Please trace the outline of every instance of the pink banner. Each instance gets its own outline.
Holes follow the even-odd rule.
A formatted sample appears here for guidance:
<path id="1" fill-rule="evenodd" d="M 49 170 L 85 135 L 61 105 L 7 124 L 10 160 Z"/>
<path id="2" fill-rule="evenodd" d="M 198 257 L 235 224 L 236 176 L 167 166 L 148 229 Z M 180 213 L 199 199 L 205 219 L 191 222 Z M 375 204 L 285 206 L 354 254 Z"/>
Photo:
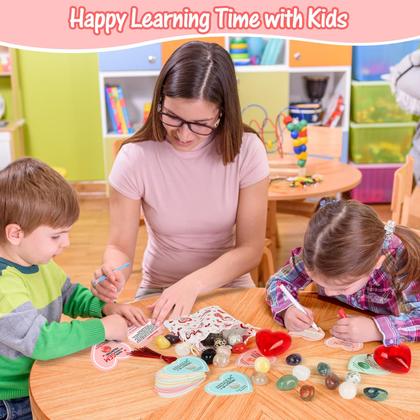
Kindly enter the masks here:
<path id="1" fill-rule="evenodd" d="M 301 0 L 290 1 L 270 0 L 263 2 L 259 0 L 161 0 L 121 0 L 117 1 L 103 0 L 40 0 L 36 1 L 18 0 L 3 0 L 0 12 L 0 43 L 22 47 L 73 50 L 95 49 L 128 45 L 167 38 L 183 36 L 203 36 L 213 34 L 267 35 L 297 38 L 337 43 L 362 44 L 394 41 L 420 37 L 420 0 L 400 0 L 396 3 L 379 0 L 362 1 L 358 0 L 319 0 L 315 1 Z"/>

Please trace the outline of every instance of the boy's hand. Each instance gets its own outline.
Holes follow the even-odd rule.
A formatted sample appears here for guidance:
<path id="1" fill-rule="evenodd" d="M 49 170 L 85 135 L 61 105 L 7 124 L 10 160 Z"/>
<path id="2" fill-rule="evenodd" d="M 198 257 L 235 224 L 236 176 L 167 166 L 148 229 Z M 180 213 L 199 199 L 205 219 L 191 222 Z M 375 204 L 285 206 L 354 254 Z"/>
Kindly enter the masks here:
<path id="1" fill-rule="evenodd" d="M 360 343 L 374 341 L 382 341 L 382 334 L 381 334 L 372 318 L 361 316 L 349 316 L 349 317 L 340 319 L 335 323 L 330 332 L 336 337 L 345 341 L 356 342 Z"/>
<path id="2" fill-rule="evenodd" d="M 106 264 L 102 266 L 94 272 L 94 278 L 97 279 L 103 275 L 108 276 L 105 280 L 95 285 L 92 283 L 91 290 L 94 295 L 100 299 L 105 302 L 113 302 L 117 299 L 119 294 L 123 288 L 125 284 L 125 277 L 121 271 L 113 271 L 113 267 Z"/>
<path id="3" fill-rule="evenodd" d="M 285 326 L 289 331 L 301 331 L 311 327 L 313 320 L 313 315 L 312 311 L 308 308 L 304 308 L 307 313 L 307 315 L 293 306 L 290 306 L 285 312 L 283 317 Z"/>
<path id="4" fill-rule="evenodd" d="M 128 331 L 127 324 L 126 320 L 121 316 L 117 314 L 112 314 L 101 319 L 105 330 L 105 336 L 106 340 L 125 341 L 127 338 Z"/>
<path id="5" fill-rule="evenodd" d="M 117 314 L 122 316 L 127 321 L 129 326 L 133 325 L 138 326 L 143 325 L 148 321 L 140 308 L 126 304 L 122 304 L 108 303 L 103 307 L 102 312 L 106 315 Z"/>

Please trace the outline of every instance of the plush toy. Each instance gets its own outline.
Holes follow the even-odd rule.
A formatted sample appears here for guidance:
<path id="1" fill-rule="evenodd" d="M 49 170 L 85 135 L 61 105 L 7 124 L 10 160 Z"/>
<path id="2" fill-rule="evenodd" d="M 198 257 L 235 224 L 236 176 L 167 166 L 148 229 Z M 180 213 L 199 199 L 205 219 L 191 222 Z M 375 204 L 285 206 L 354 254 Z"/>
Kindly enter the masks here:
<path id="1" fill-rule="evenodd" d="M 391 68 L 391 88 L 400 107 L 411 114 L 420 115 L 420 50 L 416 50 L 405 57 L 396 65 Z M 414 173 L 417 185 L 420 185 L 420 121 L 417 126 L 415 135 L 413 139 L 413 145 L 410 153 L 414 159 Z"/>

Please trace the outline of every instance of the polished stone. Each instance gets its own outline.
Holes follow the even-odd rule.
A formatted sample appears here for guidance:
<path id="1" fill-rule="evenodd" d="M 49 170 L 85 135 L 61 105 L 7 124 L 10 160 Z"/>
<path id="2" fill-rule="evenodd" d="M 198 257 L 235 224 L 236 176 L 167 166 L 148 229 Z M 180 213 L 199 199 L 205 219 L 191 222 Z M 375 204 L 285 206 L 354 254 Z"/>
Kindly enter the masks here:
<path id="1" fill-rule="evenodd" d="M 301 399 L 305 401 L 311 401 L 314 397 L 315 393 L 315 389 L 313 386 L 309 385 L 304 385 L 300 388 L 299 392 Z"/>
<path id="2" fill-rule="evenodd" d="M 318 373 L 323 376 L 327 376 L 331 371 L 331 370 L 330 366 L 326 363 L 324 362 L 320 362 L 319 364 L 318 362 L 317 369 Z"/>
<path id="3" fill-rule="evenodd" d="M 259 372 L 255 372 L 252 376 L 251 378 L 253 383 L 256 385 L 266 385 L 269 381 L 268 377 L 266 373 Z"/>
<path id="4" fill-rule="evenodd" d="M 363 389 L 363 391 L 364 395 L 368 398 L 375 401 L 383 401 L 387 399 L 388 397 L 388 392 L 385 390 L 380 388 L 374 387 L 367 387 Z"/>
<path id="5" fill-rule="evenodd" d="M 297 385 L 298 384 L 298 380 L 295 376 L 291 375 L 285 375 L 281 377 L 277 381 L 276 385 L 279 390 L 285 391 L 294 389 Z"/>
<path id="6" fill-rule="evenodd" d="M 255 371 L 261 373 L 267 373 L 270 369 L 271 365 L 269 359 L 263 356 L 255 359 L 254 366 Z"/>
<path id="7" fill-rule="evenodd" d="M 340 380 L 338 376 L 334 373 L 330 372 L 325 378 L 325 384 L 327 388 L 332 390 L 336 389 L 339 385 L 340 384 Z"/>
<path id="8" fill-rule="evenodd" d="M 229 355 L 222 353 L 216 353 L 214 356 L 213 361 L 213 365 L 220 368 L 226 367 L 229 363 L 230 359 L 230 355 Z"/>
<path id="9" fill-rule="evenodd" d="M 306 380 L 310 377 L 311 373 L 310 369 L 308 367 L 301 365 L 297 365 L 299 366 L 294 366 L 293 371 L 292 369 L 292 374 L 299 380 L 305 381 Z"/>
<path id="10" fill-rule="evenodd" d="M 158 348 L 161 349 L 166 349 L 170 347 L 171 346 L 171 342 L 164 336 L 162 335 L 158 335 L 155 340 L 155 342 Z"/>
<path id="11" fill-rule="evenodd" d="M 296 353 L 295 353 L 288 355 L 286 358 L 286 363 L 289 365 L 293 366 L 298 365 L 302 362 L 302 358 L 300 354 Z"/>
<path id="12" fill-rule="evenodd" d="M 339 394 L 343 399 L 351 400 L 352 399 L 357 395 L 357 385 L 353 383 L 349 382 L 344 382 L 340 384 L 338 388 Z"/>
<path id="13" fill-rule="evenodd" d="M 357 385 L 358 384 L 360 384 L 362 379 L 360 373 L 352 371 L 350 371 L 346 374 L 345 381 L 347 382 L 351 382 Z"/>
<path id="14" fill-rule="evenodd" d="M 216 354 L 216 352 L 214 349 L 210 348 L 211 349 L 207 349 L 202 352 L 201 357 L 207 364 L 212 364 L 213 362 L 213 360 Z"/>

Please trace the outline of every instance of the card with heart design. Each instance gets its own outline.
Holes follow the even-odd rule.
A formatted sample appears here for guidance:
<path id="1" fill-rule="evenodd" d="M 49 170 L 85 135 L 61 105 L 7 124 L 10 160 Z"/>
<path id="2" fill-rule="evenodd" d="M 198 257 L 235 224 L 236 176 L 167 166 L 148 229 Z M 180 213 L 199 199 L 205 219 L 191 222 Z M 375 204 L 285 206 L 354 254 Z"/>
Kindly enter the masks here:
<path id="1" fill-rule="evenodd" d="M 295 337 L 299 337 L 309 341 L 317 341 L 322 339 L 325 337 L 325 333 L 320 327 L 317 331 L 316 329 L 311 327 L 302 331 L 290 331 L 288 332 L 290 336 Z"/>
<path id="2" fill-rule="evenodd" d="M 349 352 L 353 352 L 361 350 L 363 347 L 363 343 L 361 343 L 345 341 L 335 337 L 330 337 L 324 341 L 324 344 L 329 347 L 342 349 Z"/>
<path id="3" fill-rule="evenodd" d="M 250 378 L 246 375 L 242 373 L 238 372 L 230 371 L 231 372 L 226 372 L 219 376 L 218 380 L 208 383 L 205 387 L 206 392 L 212 395 L 218 396 L 237 395 L 249 393 L 253 391 L 253 387 Z"/>
<path id="4" fill-rule="evenodd" d="M 131 357 L 129 353 L 133 350 L 128 344 L 114 341 L 107 341 L 102 343 L 95 345 L 91 347 L 91 358 L 93 365 L 97 368 L 101 370 L 107 371 L 113 369 L 117 364 L 119 359 L 125 359 Z"/>
<path id="5" fill-rule="evenodd" d="M 151 338 L 159 333 L 163 329 L 149 322 L 144 325 L 139 327 L 133 326 L 129 327 L 128 332 L 128 339 L 133 342 L 143 347 L 148 343 Z"/>
<path id="6" fill-rule="evenodd" d="M 251 349 L 246 352 L 241 354 L 237 360 L 236 365 L 240 367 L 254 367 L 256 358 L 264 356 L 256 349 Z M 272 365 L 276 362 L 277 358 L 278 357 L 271 356 L 273 357 L 268 357 L 268 359 Z"/>
<path id="7" fill-rule="evenodd" d="M 372 354 L 360 354 L 352 357 L 348 364 L 348 370 L 354 371 L 366 374 L 382 376 L 383 375 L 387 375 L 391 372 L 381 368 L 375 361 Z"/>

